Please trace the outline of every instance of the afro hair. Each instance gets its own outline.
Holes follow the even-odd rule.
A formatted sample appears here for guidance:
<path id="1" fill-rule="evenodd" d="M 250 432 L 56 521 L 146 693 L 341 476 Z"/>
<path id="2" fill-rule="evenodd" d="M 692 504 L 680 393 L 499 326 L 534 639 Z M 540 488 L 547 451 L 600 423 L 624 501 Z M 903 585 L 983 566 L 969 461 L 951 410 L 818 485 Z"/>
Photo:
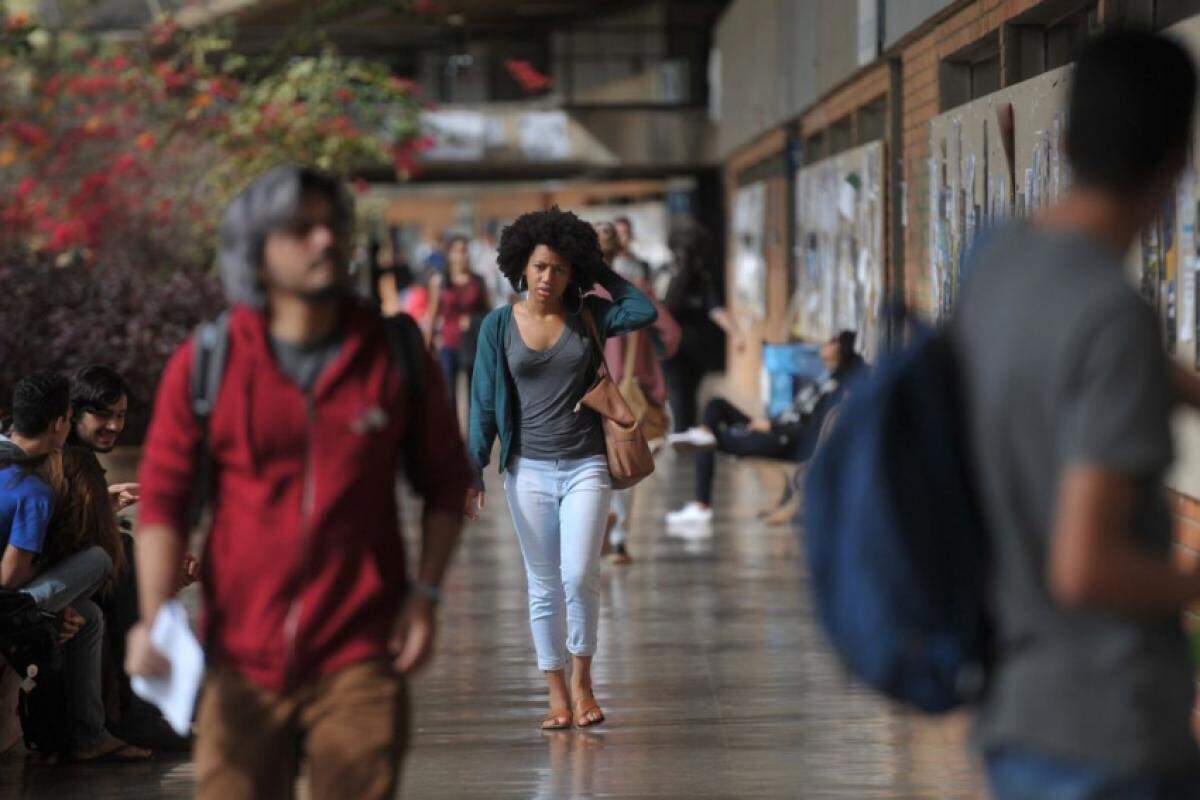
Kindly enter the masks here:
<path id="1" fill-rule="evenodd" d="M 546 245 L 570 264 L 572 268 L 571 281 L 586 292 L 594 285 L 601 270 L 606 269 L 595 230 L 591 225 L 570 212 L 561 210 L 556 206 L 548 210 L 525 213 L 504 228 L 500 239 L 497 260 L 500 269 L 515 290 L 519 291 L 519 283 L 532 252 L 539 245 Z"/>

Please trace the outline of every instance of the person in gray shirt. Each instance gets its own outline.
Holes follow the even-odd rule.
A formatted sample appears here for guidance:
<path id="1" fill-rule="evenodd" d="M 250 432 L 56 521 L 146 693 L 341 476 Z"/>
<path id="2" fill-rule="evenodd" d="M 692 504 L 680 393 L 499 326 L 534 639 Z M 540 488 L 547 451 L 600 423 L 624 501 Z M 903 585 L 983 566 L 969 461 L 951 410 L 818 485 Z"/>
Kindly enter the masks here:
<path id="1" fill-rule="evenodd" d="M 1160 343 L 1157 318 L 1124 276 L 1123 257 L 1139 231 L 1156 218 L 1185 164 L 1197 81 L 1191 59 L 1180 46 L 1156 34 L 1127 32 L 1104 35 L 1087 46 L 1075 67 L 1065 145 L 1076 183 L 1061 204 L 991 235 L 977 251 L 951 330 L 961 360 L 975 470 L 993 546 L 992 591 L 997 628 L 997 664 L 977 728 L 995 798 L 1200 798 L 1200 757 L 1191 726 L 1195 676 L 1181 622 L 1183 608 L 1200 598 L 1200 576 L 1186 574 L 1171 564 L 1172 529 L 1162 479 L 1174 456 L 1169 414 L 1179 400 L 1200 407 L 1200 380 L 1173 366 Z"/>

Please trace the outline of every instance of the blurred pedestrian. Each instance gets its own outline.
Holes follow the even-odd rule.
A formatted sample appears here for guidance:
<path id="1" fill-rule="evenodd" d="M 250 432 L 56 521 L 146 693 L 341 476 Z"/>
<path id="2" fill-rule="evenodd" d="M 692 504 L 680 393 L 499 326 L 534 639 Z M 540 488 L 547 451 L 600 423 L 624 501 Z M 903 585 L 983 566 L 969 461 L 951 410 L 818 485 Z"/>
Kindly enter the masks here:
<path id="1" fill-rule="evenodd" d="M 654 421 L 669 422 L 666 382 L 660 362 L 672 356 L 678 350 L 682 331 L 665 306 L 654 297 L 650 286 L 648 264 L 628 258 L 622 260 L 617 230 L 613 223 L 600 223 L 595 226 L 602 253 L 607 264 L 646 295 L 656 307 L 657 319 L 651 328 L 608 339 L 605 349 L 605 356 L 612 378 L 622 390 L 635 413 L 642 413 L 641 423 L 653 452 L 657 452 L 665 442 L 667 426 L 662 424 L 662 430 L 646 429 Z M 613 564 L 626 565 L 634 562 L 628 545 L 635 494 L 638 486 L 613 491 L 603 552 Z M 636 396 L 631 397 L 630 385 L 637 385 Z M 632 375 L 626 375 L 626 366 L 632 362 Z M 595 290 L 603 296 L 608 294 L 600 287 Z M 639 402 L 646 404 L 646 409 L 638 408 Z"/>
<path id="2" fill-rule="evenodd" d="M 1162 480 L 1175 454 L 1169 418 L 1177 402 L 1200 408 L 1200 379 L 1173 365 L 1162 347 L 1157 316 L 1125 278 L 1125 254 L 1142 229 L 1155 222 L 1188 160 L 1197 81 L 1191 58 L 1180 44 L 1161 35 L 1130 31 L 1105 34 L 1084 47 L 1072 74 L 1064 145 L 1074 184 L 1061 203 L 995 234 L 978 252 L 952 328 L 963 366 L 973 455 L 984 512 L 994 539 L 992 589 L 997 630 L 994 672 L 978 728 L 996 800 L 1200 797 L 1200 756 L 1194 736 L 1195 673 L 1182 623 L 1182 612 L 1200 598 L 1200 577 L 1172 564 L 1172 521 Z"/>
<path id="3" fill-rule="evenodd" d="M 720 357 L 725 352 L 724 336 L 738 353 L 746 348 L 746 339 L 736 321 L 722 305 L 719 293 L 705 264 L 711 247 L 711 237 L 703 227 L 694 221 L 688 220 L 677 225 L 670 234 L 669 245 L 672 253 L 671 278 L 663 301 L 665 306 L 683 330 L 682 342 L 678 352 L 663 364 L 666 378 L 675 432 L 682 432 L 697 425 L 698 394 L 703 376 L 708 371 L 723 368 Z"/>
<path id="4" fill-rule="evenodd" d="M 432 275 L 430 286 L 430 307 L 427 313 L 431 319 L 436 338 L 436 348 L 445 379 L 452 407 L 457 408 L 457 389 L 460 375 L 464 376 L 469 384 L 474 362 L 479 325 L 490 308 L 486 286 L 482 278 L 472 271 L 469 256 L 469 240 L 464 236 L 454 236 L 449 241 L 447 251 L 448 265 L 445 275 Z"/>
<path id="5" fill-rule="evenodd" d="M 360 303 L 348 291 L 345 251 L 353 214 L 350 197 L 338 180 L 312 169 L 286 166 L 264 173 L 232 200 L 220 227 L 219 265 L 232 308 L 226 320 L 227 346 L 216 405 L 202 422 L 191 401 L 197 337 L 187 340 L 171 358 L 160 384 L 140 469 L 140 513 L 136 540 L 141 618 L 128 637 L 127 664 L 131 675 L 163 676 L 169 665 L 151 643 L 150 630 L 159 608 L 174 591 L 199 459 L 209 458 L 214 476 L 213 519 L 201 565 L 208 671 L 197 719 L 196 774 L 200 798 L 290 797 L 305 761 L 311 796 L 315 798 L 394 798 L 410 727 L 407 680 L 430 656 L 435 636 L 438 587 L 458 539 L 470 471 L 438 368 L 405 318 L 383 321 L 377 309 Z M 416 580 L 408 581 L 395 492 L 396 472 L 401 466 L 424 506 Z M 403 336 L 404 363 L 399 370 L 397 338 Z"/>

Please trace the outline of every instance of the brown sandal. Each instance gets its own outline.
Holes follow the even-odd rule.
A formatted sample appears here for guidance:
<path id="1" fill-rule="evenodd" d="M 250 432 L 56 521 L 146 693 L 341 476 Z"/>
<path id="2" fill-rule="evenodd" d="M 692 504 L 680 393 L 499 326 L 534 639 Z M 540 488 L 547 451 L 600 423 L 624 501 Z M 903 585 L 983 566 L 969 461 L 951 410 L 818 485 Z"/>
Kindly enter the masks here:
<path id="1" fill-rule="evenodd" d="M 572 724 L 572 720 L 569 708 L 564 707 L 562 708 L 552 709 L 542 721 L 541 726 L 541 730 L 560 730 L 569 729 Z"/>
<path id="2" fill-rule="evenodd" d="M 583 728 L 597 725 L 605 721 L 605 717 L 598 703 L 594 697 L 580 698 L 575 704 L 575 717 L 577 727 Z M 599 713 L 599 717 L 590 721 L 586 720 L 587 715 L 594 711 Z"/>

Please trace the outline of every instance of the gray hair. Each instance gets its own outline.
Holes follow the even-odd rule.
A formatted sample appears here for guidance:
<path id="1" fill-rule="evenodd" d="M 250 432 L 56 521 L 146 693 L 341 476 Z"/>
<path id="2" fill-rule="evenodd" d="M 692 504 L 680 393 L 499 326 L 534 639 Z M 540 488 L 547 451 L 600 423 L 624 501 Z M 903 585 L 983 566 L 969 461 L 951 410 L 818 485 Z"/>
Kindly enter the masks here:
<path id="1" fill-rule="evenodd" d="M 295 165 L 282 165 L 263 173 L 245 188 L 230 202 L 219 225 L 217 258 L 220 275 L 228 301 L 232 303 L 244 303 L 260 308 L 265 306 L 266 296 L 260 277 L 264 247 L 269 234 L 294 223 L 299 211 L 304 190 L 314 190 L 327 194 L 333 206 L 335 234 L 343 244 L 348 242 L 354 216 L 353 200 L 341 181 L 330 175 L 312 168 Z"/>

